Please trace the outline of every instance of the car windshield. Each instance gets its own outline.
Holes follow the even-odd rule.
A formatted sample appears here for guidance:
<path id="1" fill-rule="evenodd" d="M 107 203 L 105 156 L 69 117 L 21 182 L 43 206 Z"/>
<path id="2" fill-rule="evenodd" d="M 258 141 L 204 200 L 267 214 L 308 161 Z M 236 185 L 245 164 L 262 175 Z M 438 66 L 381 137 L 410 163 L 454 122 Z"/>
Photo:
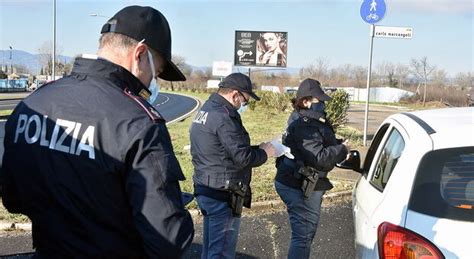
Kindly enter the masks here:
<path id="1" fill-rule="evenodd" d="M 433 151 L 425 155 L 420 164 L 417 173 L 414 187 L 410 202 L 409 209 L 422 213 L 442 218 L 446 218 L 474 222 L 474 147 L 457 148 L 447 149 Z"/>

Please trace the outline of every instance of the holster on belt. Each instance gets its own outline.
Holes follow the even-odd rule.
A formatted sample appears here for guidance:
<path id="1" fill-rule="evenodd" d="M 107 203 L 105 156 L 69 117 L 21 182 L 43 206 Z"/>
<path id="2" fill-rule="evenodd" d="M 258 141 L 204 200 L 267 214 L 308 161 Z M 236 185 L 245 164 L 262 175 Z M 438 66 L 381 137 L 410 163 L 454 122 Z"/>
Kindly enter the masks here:
<path id="1" fill-rule="evenodd" d="M 242 210 L 244 203 L 250 207 L 249 196 L 247 194 L 249 190 L 248 186 L 240 182 L 232 184 L 228 183 L 226 185 L 227 192 L 228 190 L 230 194 L 229 205 L 232 211 L 232 216 L 235 217 L 241 217 L 242 211 Z"/>
<path id="2" fill-rule="evenodd" d="M 297 170 L 297 174 L 299 174 L 302 180 L 301 190 L 302 190 L 304 197 L 304 199 L 308 199 L 311 195 L 313 191 L 314 191 L 319 178 L 319 176 L 315 168 L 304 166 L 302 167 L 301 167 Z"/>

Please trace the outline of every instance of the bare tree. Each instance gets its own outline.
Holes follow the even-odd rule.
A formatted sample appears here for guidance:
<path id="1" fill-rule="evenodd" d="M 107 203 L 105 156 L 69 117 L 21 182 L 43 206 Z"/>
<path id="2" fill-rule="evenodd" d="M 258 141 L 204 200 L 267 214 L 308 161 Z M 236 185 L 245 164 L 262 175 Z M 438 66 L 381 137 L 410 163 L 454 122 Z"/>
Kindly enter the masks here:
<path id="1" fill-rule="evenodd" d="M 191 66 L 186 63 L 186 61 L 185 57 L 177 55 L 172 55 L 172 60 L 173 62 L 178 68 L 186 77 L 190 77 L 192 70 Z M 173 92 L 174 90 L 174 85 L 172 81 L 170 81 L 171 89 Z"/>
<path id="2" fill-rule="evenodd" d="M 38 58 L 42 68 L 44 68 L 43 73 L 46 74 L 50 74 L 51 72 L 50 65 L 52 61 L 52 45 L 51 41 L 45 41 L 47 42 L 43 42 L 41 46 L 38 49 Z"/>
<path id="3" fill-rule="evenodd" d="M 324 57 L 318 57 L 313 64 L 310 64 L 309 66 L 301 68 L 300 71 L 300 77 L 303 78 L 308 78 L 308 77 L 316 79 L 322 82 L 327 80 L 328 76 L 329 65 L 330 63 L 328 58 Z"/>
<path id="4" fill-rule="evenodd" d="M 52 45 L 51 41 L 46 41 L 41 44 L 37 51 L 38 51 L 38 59 L 43 69 L 44 67 L 43 73 L 49 75 L 53 74 L 52 73 Z M 67 62 L 61 63 L 58 57 L 62 54 L 62 49 L 61 47 L 57 47 L 56 52 L 56 62 L 55 66 L 56 70 L 56 75 L 60 75 L 69 74 L 72 66 L 70 64 L 66 64 L 66 63 Z"/>
<path id="5" fill-rule="evenodd" d="M 383 85 L 385 85 L 385 79 L 387 79 L 388 86 L 391 87 L 396 87 L 398 86 L 398 82 L 396 78 L 396 67 L 393 63 L 387 62 L 383 62 L 377 66 L 377 72 L 382 79 L 383 77 L 382 84 Z"/>
<path id="6" fill-rule="evenodd" d="M 462 90 L 468 90 L 469 88 L 474 89 L 474 72 L 467 72 L 465 73 L 461 72 L 456 75 L 454 80 L 456 85 L 460 87 L 461 87 Z"/>
<path id="7" fill-rule="evenodd" d="M 359 88 L 363 88 L 366 84 L 367 74 L 367 70 L 365 67 L 358 65 L 357 65 L 353 67 L 353 79 L 355 82 L 355 87 Z"/>
<path id="8" fill-rule="evenodd" d="M 399 62 L 396 66 L 395 71 L 397 79 L 398 77 L 399 87 L 402 88 L 403 88 L 404 84 L 404 82 L 406 82 L 408 77 L 410 73 L 410 70 L 408 66 L 400 63 Z"/>
<path id="9" fill-rule="evenodd" d="M 411 62 L 412 73 L 420 80 L 422 81 L 424 86 L 423 101 L 423 106 L 425 105 L 426 97 L 426 92 L 427 86 L 431 73 L 435 70 L 436 66 L 428 64 L 428 60 L 426 56 L 419 59 L 420 60 L 414 59 L 412 59 Z M 418 86 L 417 91 L 418 92 L 419 91 Z"/>
<path id="10" fill-rule="evenodd" d="M 444 86 L 446 85 L 447 77 L 447 72 L 443 69 L 435 69 L 432 74 L 432 83 L 437 86 Z"/>

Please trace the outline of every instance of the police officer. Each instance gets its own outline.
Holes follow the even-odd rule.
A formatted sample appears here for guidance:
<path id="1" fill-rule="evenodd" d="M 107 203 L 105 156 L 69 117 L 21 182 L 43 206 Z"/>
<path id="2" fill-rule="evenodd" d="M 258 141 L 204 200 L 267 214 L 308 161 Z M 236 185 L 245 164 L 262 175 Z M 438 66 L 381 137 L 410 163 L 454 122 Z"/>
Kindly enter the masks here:
<path id="1" fill-rule="evenodd" d="M 325 107 L 325 101 L 332 99 L 325 94 L 317 80 L 307 78 L 302 81 L 298 89 L 296 97 L 293 101 L 294 112 L 289 117 L 287 130 L 283 143 L 291 149 L 294 159 L 283 157 L 277 159 L 277 174 L 275 180 L 275 186 L 277 192 L 287 207 L 291 229 L 291 240 L 287 258 L 309 258 L 313 239 L 315 235 L 319 221 L 321 203 L 324 192 L 332 188 L 332 185 L 327 177 L 328 172 L 339 162 L 345 159 L 348 153 L 349 147 L 347 142 L 336 139 L 333 128 L 326 118 Z"/>
<path id="2" fill-rule="evenodd" d="M 5 149 L 1 179 L 3 190 L 3 203 L 10 212 L 26 214 L 32 220 L 33 242 L 38 257 L 125 258 L 157 257 L 166 258 L 178 258 L 192 242 L 194 231 L 191 216 L 184 208 L 179 183 L 184 177 L 174 153 L 170 137 L 162 117 L 145 99 L 151 94 L 148 88 L 151 81 L 157 77 L 172 81 L 185 80 L 184 76 L 171 61 L 171 37 L 168 22 L 160 12 L 150 7 L 130 6 L 121 10 L 102 27 L 98 56 L 77 57 L 71 75 L 43 86 L 21 102 L 15 109 L 6 124 Z"/>
<path id="3" fill-rule="evenodd" d="M 252 85 L 248 76 L 240 73 L 235 73 L 228 76 L 220 83 L 218 92 L 211 95 L 197 114 L 190 128 L 191 147 L 192 161 L 195 169 L 193 177 L 195 193 L 199 207 L 204 216 L 202 258 L 234 258 L 240 223 L 240 216 L 243 204 L 250 209 L 251 190 L 249 186 L 251 178 L 251 171 L 253 167 L 257 167 L 265 163 L 268 157 L 274 156 L 275 148 L 269 143 L 264 143 L 259 146 L 251 146 L 249 134 L 244 127 L 239 114 L 246 109 L 250 96 L 257 101 L 261 99 L 252 90 Z"/>

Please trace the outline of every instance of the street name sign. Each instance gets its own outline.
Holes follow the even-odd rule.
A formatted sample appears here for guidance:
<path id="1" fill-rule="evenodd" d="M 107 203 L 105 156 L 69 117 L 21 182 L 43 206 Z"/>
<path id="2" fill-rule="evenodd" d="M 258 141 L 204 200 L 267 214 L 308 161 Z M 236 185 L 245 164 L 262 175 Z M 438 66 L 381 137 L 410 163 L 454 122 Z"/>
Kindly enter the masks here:
<path id="1" fill-rule="evenodd" d="M 380 26 L 375 26 L 375 28 L 374 37 L 383 38 L 390 38 L 407 39 L 411 39 L 413 35 L 413 28 L 409 27 L 400 27 Z"/>

